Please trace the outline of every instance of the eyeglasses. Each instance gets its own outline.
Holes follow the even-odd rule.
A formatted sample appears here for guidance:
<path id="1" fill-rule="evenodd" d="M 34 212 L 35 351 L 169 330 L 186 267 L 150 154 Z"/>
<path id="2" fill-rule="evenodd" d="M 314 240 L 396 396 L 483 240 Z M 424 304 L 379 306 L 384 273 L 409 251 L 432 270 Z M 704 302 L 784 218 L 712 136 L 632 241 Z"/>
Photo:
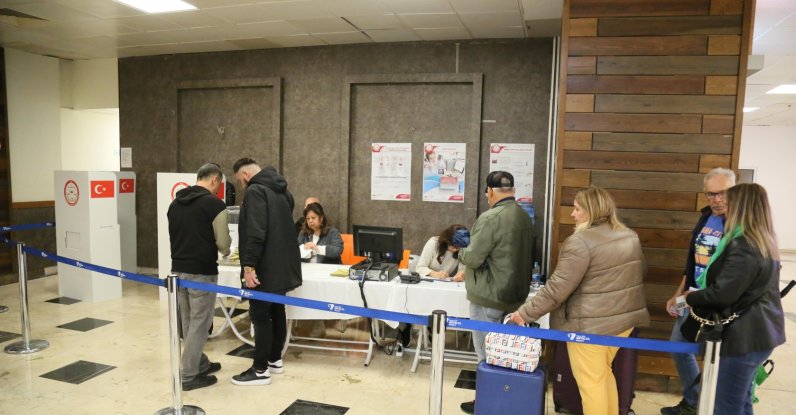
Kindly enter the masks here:
<path id="1" fill-rule="evenodd" d="M 704 192 L 705 196 L 709 199 L 715 200 L 720 198 L 726 200 L 726 198 L 727 194 L 725 190 L 721 192 Z"/>

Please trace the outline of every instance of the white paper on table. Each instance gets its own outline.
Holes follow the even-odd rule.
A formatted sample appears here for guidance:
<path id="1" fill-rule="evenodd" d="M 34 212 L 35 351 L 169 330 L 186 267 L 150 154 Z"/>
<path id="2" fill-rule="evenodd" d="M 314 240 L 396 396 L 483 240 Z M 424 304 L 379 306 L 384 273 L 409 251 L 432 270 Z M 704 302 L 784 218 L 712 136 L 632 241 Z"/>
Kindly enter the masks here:
<path id="1" fill-rule="evenodd" d="M 304 259 L 308 259 L 311 258 L 312 254 L 312 250 L 306 249 L 305 249 L 303 243 L 299 245 L 300 254 L 300 258 Z"/>

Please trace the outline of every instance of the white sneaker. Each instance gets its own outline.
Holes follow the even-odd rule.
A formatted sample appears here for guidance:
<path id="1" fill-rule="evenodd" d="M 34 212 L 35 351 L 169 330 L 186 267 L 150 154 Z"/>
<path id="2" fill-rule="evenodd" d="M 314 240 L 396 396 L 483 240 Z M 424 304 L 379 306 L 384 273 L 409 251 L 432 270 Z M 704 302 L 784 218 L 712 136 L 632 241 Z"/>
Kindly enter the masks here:
<path id="1" fill-rule="evenodd" d="M 270 373 L 277 374 L 282 374 L 284 373 L 284 369 L 283 360 L 281 359 L 275 362 L 268 362 L 269 369 L 268 369 Z"/>
<path id="2" fill-rule="evenodd" d="M 259 373 L 252 367 L 238 375 L 232 376 L 231 382 L 236 385 L 243 386 L 269 385 L 271 381 L 270 378 L 270 374 L 268 368 L 264 373 Z"/>

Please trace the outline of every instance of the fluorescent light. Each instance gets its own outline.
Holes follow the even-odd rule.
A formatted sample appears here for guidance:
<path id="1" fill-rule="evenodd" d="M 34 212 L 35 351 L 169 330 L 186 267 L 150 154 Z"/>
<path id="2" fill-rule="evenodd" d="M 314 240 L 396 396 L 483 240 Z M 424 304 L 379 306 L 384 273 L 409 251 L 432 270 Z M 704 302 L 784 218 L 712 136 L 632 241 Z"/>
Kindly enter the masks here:
<path id="1" fill-rule="evenodd" d="M 177 11 L 192 10 L 198 9 L 196 7 L 181 0 L 115 0 L 124 4 L 145 12 L 148 13 L 160 13 Z"/>
<path id="2" fill-rule="evenodd" d="M 758 107 L 744 107 L 743 110 L 744 113 L 752 112 L 757 110 L 760 108 Z"/>
<path id="3" fill-rule="evenodd" d="M 782 84 L 766 92 L 768 94 L 796 94 L 796 84 Z"/>

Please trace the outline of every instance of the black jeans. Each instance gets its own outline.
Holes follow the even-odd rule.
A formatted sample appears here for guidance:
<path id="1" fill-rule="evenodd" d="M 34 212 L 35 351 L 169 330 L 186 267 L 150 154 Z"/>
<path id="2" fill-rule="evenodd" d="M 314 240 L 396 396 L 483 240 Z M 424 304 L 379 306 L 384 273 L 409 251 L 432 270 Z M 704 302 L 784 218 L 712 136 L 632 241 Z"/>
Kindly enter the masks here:
<path id="1" fill-rule="evenodd" d="M 255 334 L 254 360 L 253 365 L 254 369 L 262 371 L 268 369 L 268 362 L 275 362 L 281 359 L 281 354 L 286 339 L 287 327 L 285 308 L 284 304 L 266 302 L 260 301 L 250 300 L 250 317 L 254 326 Z"/>

